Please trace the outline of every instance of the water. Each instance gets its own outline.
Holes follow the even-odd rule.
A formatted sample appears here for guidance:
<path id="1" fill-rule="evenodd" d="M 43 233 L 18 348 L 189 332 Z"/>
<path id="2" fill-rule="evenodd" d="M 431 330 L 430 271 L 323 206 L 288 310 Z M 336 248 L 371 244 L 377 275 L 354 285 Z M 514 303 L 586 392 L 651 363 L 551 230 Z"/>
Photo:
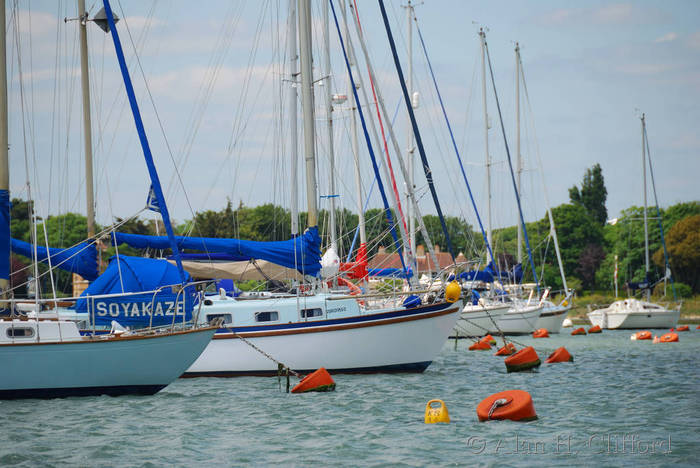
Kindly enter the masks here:
<path id="1" fill-rule="evenodd" d="M 333 393 L 292 395 L 279 392 L 276 378 L 197 379 L 179 380 L 152 397 L 99 397 L 46 400 L 0 401 L 3 435 L 0 439 L 0 466 L 125 466 L 272 465 L 459 465 L 494 466 L 569 465 L 574 466 L 699 465 L 700 372 L 698 362 L 700 331 L 680 333 L 680 343 L 668 344 L 629 341 L 629 330 L 574 337 L 566 333 L 548 339 L 516 338 L 521 343 L 534 345 L 543 361 L 554 348 L 565 345 L 576 362 L 544 365 L 535 373 L 506 374 L 503 359 L 488 352 L 467 352 L 470 342 L 461 339 L 455 352 L 453 340 L 447 343 L 434 363 L 422 375 L 336 375 L 337 390 Z M 522 389 L 531 393 L 539 419 L 525 424 L 506 421 L 477 422 L 476 404 L 491 394 L 508 389 Z M 422 422 L 426 402 L 434 397 L 445 400 L 453 423 L 428 426 Z"/>

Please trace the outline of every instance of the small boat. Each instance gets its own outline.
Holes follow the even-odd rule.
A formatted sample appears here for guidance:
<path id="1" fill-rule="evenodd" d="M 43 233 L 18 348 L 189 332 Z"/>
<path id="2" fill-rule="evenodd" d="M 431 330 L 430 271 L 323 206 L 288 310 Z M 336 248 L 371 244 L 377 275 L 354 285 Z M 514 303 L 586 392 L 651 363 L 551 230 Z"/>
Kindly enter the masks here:
<path id="1" fill-rule="evenodd" d="M 630 298 L 617 301 L 605 308 L 595 310 L 587 314 L 588 318 L 593 325 L 597 325 L 604 329 L 650 329 L 671 328 L 676 326 L 680 316 L 680 307 L 674 308 L 667 308 L 657 304 L 636 299 Z"/>

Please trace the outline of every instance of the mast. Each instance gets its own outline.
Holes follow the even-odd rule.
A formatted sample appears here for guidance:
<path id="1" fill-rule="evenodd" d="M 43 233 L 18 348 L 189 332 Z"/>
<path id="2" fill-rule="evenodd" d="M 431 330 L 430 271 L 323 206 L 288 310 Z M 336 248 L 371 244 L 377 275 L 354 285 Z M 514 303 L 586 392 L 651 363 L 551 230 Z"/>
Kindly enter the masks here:
<path id="1" fill-rule="evenodd" d="M 291 162 L 290 166 L 291 178 L 291 235 L 293 237 L 299 234 L 298 197 L 298 140 L 297 117 L 298 113 L 297 108 L 297 83 L 298 73 L 297 66 L 298 56 L 297 49 L 296 6 L 297 0 L 289 0 L 288 35 L 288 54 L 289 88 L 288 96 L 290 133 L 290 154 Z"/>
<path id="2" fill-rule="evenodd" d="M 1 242 L 0 263 L 0 293 L 4 298 L 9 288 L 10 270 L 10 208 L 9 185 L 8 130 L 7 80 L 6 63 L 6 28 L 5 1 L 0 3 L 0 210 L 1 228 L 0 236 Z"/>
<path id="3" fill-rule="evenodd" d="M 84 138 L 85 174 L 85 182 L 87 213 L 87 235 L 90 240 L 95 237 L 95 210 L 93 180 L 93 165 L 92 144 L 91 123 L 88 63 L 87 36 L 87 14 L 85 8 L 85 0 L 78 0 L 79 28 L 79 33 L 81 68 L 82 102 Z"/>
<path id="4" fill-rule="evenodd" d="M 350 124 L 351 144 L 355 170 L 355 182 L 357 197 L 358 219 L 360 242 L 360 249 L 366 248 L 367 237 L 366 236 L 366 227 L 363 202 L 364 198 L 359 157 L 359 146 L 357 128 L 357 121 L 356 117 L 357 105 L 352 87 L 353 80 L 348 79 L 348 98 L 350 114 Z M 349 44 L 349 30 L 348 28 L 345 1 L 341 0 L 341 8 L 343 12 L 343 33 L 345 38 L 345 42 Z M 355 57 L 349 47 L 347 53 L 351 68 L 355 65 Z"/>
<path id="5" fill-rule="evenodd" d="M 410 117 L 411 116 L 407 116 L 407 160 L 409 179 L 406 183 L 407 187 L 406 200 L 408 207 L 408 225 L 410 247 L 415 256 L 416 249 L 415 211 L 410 200 L 409 190 L 415 190 L 414 159 L 414 137 Z M 413 51 L 412 26 L 413 6 L 410 0 L 408 0 L 406 8 L 407 12 L 407 33 L 408 53 L 407 86 L 409 95 L 413 96 Z M 416 261 L 409 261 L 413 266 Z M 405 248 L 407 254 L 410 250 Z M 438 264 L 435 268 L 439 268 Z"/>
<path id="6" fill-rule="evenodd" d="M 311 28 L 311 13 L 310 0 L 298 0 L 300 55 L 302 99 L 302 109 L 304 133 L 304 150 L 306 170 L 306 187 L 308 218 L 307 227 L 318 226 L 318 215 L 316 191 L 317 185 L 315 171 L 315 153 L 314 140 L 315 134 L 313 98 L 312 60 L 311 49 L 312 45 Z"/>
<path id="7" fill-rule="evenodd" d="M 484 125 L 485 153 L 487 188 L 487 243 L 492 246 L 492 224 L 491 201 L 492 196 L 491 191 L 491 176 L 490 172 L 491 161 L 489 153 L 488 134 L 489 125 L 488 120 L 487 104 L 486 85 L 485 58 L 485 32 L 481 27 L 479 33 L 480 38 L 481 52 L 482 86 L 482 97 L 483 103 Z"/>
<path id="8" fill-rule="evenodd" d="M 516 64 L 516 86 L 515 101 L 516 123 L 516 153 L 517 195 L 521 197 L 521 184 L 522 164 L 521 151 L 520 128 L 520 89 L 519 85 L 520 79 L 520 54 L 519 43 L 516 42 L 515 52 Z M 522 264 L 522 226 L 520 218 L 518 216 L 517 225 L 517 262 Z"/>
<path id="9" fill-rule="evenodd" d="M 336 221 L 336 206 L 335 202 L 336 196 L 335 169 L 333 134 L 333 108 L 331 88 L 330 36 L 329 35 L 329 13 L 328 2 L 323 1 L 324 57 L 325 89 L 325 101 L 326 121 L 328 137 L 328 146 L 330 187 L 330 191 L 329 195 L 330 199 L 330 226 L 331 248 L 337 252 Z"/>
<path id="10" fill-rule="evenodd" d="M 647 187 L 646 164 L 645 127 L 645 114 L 643 113 L 641 117 L 642 147 L 643 184 L 644 192 L 643 198 L 644 204 L 644 211 L 643 215 L 644 223 L 645 251 L 645 283 L 647 283 L 646 293 L 647 301 L 650 301 L 651 292 L 648 284 L 649 278 L 649 248 L 648 227 L 647 204 Z"/>

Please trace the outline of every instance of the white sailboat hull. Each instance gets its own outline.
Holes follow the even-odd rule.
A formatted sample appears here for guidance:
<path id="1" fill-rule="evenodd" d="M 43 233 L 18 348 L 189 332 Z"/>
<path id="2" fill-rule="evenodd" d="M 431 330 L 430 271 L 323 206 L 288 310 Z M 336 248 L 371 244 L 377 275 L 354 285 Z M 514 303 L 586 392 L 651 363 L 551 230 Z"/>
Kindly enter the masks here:
<path id="1" fill-rule="evenodd" d="M 453 332 L 455 336 L 470 337 L 483 336 L 493 329 L 495 324 L 502 316 L 508 312 L 510 306 L 505 305 L 479 305 L 467 304 L 462 311 Z"/>
<path id="2" fill-rule="evenodd" d="M 425 370 L 442 348 L 454 326 L 462 307 L 459 301 L 453 304 L 444 303 L 366 315 L 353 315 L 336 319 L 307 322 L 291 322 L 260 330 L 264 327 L 236 327 L 234 333 L 230 330 L 220 330 L 202 354 L 187 371 L 183 377 L 198 377 L 202 376 L 229 377 L 244 375 L 277 375 L 278 365 L 238 337 L 242 337 L 279 362 L 298 372 L 309 372 L 324 366 L 329 372 L 342 373 L 396 372 L 421 372 Z"/>
<path id="3" fill-rule="evenodd" d="M 497 328 L 492 326 L 488 333 L 502 333 L 511 335 L 526 334 L 532 333 L 536 329 L 535 327 L 542 310 L 542 306 L 537 305 L 535 306 L 526 306 L 512 307 L 496 321 Z"/>
<path id="4" fill-rule="evenodd" d="M 667 309 L 655 304 L 631 299 L 622 301 L 616 301 L 607 308 L 595 310 L 587 314 L 589 319 L 593 325 L 597 325 L 605 329 L 659 329 L 676 327 L 680 316 L 680 309 Z"/>
<path id="5" fill-rule="evenodd" d="M 154 394 L 179 377 L 194 361 L 211 340 L 214 333 L 214 327 L 169 334 L 142 336 L 130 336 L 107 339 L 89 339 L 66 341 L 19 343 L 0 343 L 0 359 L 3 363 L 3 375 L 0 379 L 0 399 L 30 398 L 44 398 L 97 395 Z"/>
<path id="6" fill-rule="evenodd" d="M 560 333 L 561 329 L 571 307 L 569 306 L 553 305 L 548 307 L 544 307 L 535 325 L 535 329 L 545 328 L 550 333 Z"/>

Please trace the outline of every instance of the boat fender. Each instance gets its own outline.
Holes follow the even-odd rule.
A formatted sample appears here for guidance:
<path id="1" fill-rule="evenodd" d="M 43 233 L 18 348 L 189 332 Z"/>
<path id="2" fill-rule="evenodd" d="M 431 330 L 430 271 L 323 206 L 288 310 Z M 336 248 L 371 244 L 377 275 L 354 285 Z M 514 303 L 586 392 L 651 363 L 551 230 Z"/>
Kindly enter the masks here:
<path id="1" fill-rule="evenodd" d="M 531 395 L 527 392 L 522 390 L 507 390 L 490 396 L 480 402 L 476 410 L 478 418 L 481 422 L 492 420 L 532 421 L 537 419 L 537 415 L 535 411 Z"/>
<path id="2" fill-rule="evenodd" d="M 431 399 L 426 405 L 424 419 L 425 424 L 444 423 L 450 423 L 450 419 L 449 414 L 447 408 L 445 404 L 442 400 L 438 399 Z M 440 406 L 433 406 L 433 404 L 437 404 Z"/>
<path id="3" fill-rule="evenodd" d="M 446 286 L 445 291 L 445 300 L 450 303 L 453 303 L 459 300 L 461 293 L 461 289 L 460 284 L 453 280 Z"/>

